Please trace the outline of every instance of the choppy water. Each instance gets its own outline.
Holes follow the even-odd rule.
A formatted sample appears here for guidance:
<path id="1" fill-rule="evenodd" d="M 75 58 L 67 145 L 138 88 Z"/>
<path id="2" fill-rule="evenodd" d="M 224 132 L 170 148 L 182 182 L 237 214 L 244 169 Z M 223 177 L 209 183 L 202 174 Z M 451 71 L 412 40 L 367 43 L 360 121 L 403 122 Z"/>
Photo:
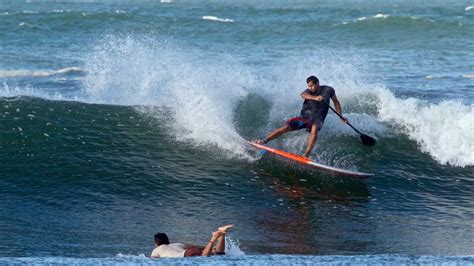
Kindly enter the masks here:
<path id="1" fill-rule="evenodd" d="M 77 263 L 93 263 L 95 257 L 110 258 L 113 264 L 117 254 L 132 254 L 124 261 L 142 263 L 140 254 L 148 255 L 153 247 L 152 235 L 158 231 L 168 232 L 172 241 L 204 243 L 214 227 L 225 222 L 237 224 L 230 237 L 235 242 L 234 251 L 250 255 L 248 262 L 274 260 L 260 254 L 294 254 L 327 255 L 337 263 L 340 255 L 374 255 L 377 260 L 398 263 L 399 256 L 383 254 L 421 255 L 435 255 L 438 263 L 463 263 L 464 257 L 443 257 L 453 255 L 473 255 L 474 240 L 474 111 L 474 5 L 466 1 L 443 3 L 294 3 L 287 2 L 269 3 L 234 2 L 60 3 L 6 1 L 0 2 L 0 188 L 0 255 L 7 261 L 20 257 L 45 264 L 50 258 L 61 264 L 70 257 L 85 258 Z M 302 103 L 299 97 L 308 75 L 317 75 L 322 83 L 333 86 L 351 123 L 379 141 L 372 149 L 361 145 L 356 134 L 330 113 L 312 157 L 338 167 L 374 173 L 375 177 L 362 182 L 293 167 L 269 155 L 260 158 L 243 143 L 245 139 L 260 137 L 298 113 Z M 274 142 L 272 146 L 299 153 L 305 148 L 306 134 L 298 131 Z M 355 263 L 370 263 L 373 257 L 357 256 Z M 288 263 L 305 263 L 306 257 L 290 257 Z"/>
<path id="2" fill-rule="evenodd" d="M 112 258 L 69 258 L 55 257 L 33 258 L 0 258 L 0 262 L 12 264 L 36 264 L 59 265 L 69 264 L 92 265 L 128 265 L 132 264 L 149 265 L 157 264 L 176 265 L 240 265 L 244 264 L 291 265 L 359 265 L 373 264 L 394 265 L 474 265 L 474 260 L 472 256 L 416 256 L 384 255 L 372 256 L 368 255 L 362 256 L 313 256 L 279 255 L 259 255 L 215 257 L 208 258 L 200 257 L 171 259 L 167 258 L 159 260 L 151 260 L 143 256 L 133 256 L 120 254 Z"/>

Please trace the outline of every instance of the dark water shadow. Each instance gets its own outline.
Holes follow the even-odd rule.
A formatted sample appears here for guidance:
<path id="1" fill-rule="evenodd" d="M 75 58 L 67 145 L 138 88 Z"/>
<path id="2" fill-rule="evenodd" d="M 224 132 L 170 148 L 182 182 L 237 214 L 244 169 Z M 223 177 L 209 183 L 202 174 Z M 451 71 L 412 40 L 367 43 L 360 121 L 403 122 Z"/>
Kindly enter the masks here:
<path id="1" fill-rule="evenodd" d="M 280 182 L 288 185 L 298 190 L 307 191 L 305 195 L 315 199 L 328 200 L 332 200 L 341 202 L 360 201 L 367 201 L 371 198 L 371 194 L 367 186 L 363 180 L 357 179 L 350 177 L 338 175 L 307 168 L 272 155 L 268 154 L 259 160 L 255 166 L 258 168 L 257 172 L 261 175 L 272 177 Z"/>
<path id="2" fill-rule="evenodd" d="M 340 176 L 330 175 L 288 163 L 275 156 L 265 156 L 255 164 L 254 169 L 269 190 L 271 197 L 267 208 L 260 209 L 255 219 L 256 225 L 264 232 L 269 232 L 262 236 L 268 244 L 260 247 L 267 252 L 294 254 L 363 254 L 372 249 L 375 244 L 373 240 L 368 237 L 376 227 L 372 220 L 369 206 L 371 199 L 371 194 L 366 184 L 361 180 Z M 254 242 L 253 248 L 259 251 L 259 246 Z"/>

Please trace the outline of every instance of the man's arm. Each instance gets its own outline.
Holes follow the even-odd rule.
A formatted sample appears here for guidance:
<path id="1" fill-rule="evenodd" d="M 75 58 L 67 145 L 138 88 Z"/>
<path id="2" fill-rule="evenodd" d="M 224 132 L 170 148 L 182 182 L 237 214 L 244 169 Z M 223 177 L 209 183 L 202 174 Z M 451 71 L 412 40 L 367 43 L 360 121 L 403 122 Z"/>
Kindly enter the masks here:
<path id="1" fill-rule="evenodd" d="M 342 119 L 343 122 L 348 122 L 348 119 L 343 116 L 342 115 L 342 109 L 340 103 L 337 98 L 335 94 L 331 97 L 331 98 L 335 106 L 336 111 L 345 119 Z"/>
<path id="2" fill-rule="evenodd" d="M 300 94 L 300 95 L 303 99 L 307 100 L 311 100 L 320 101 L 324 99 L 322 96 L 313 96 L 308 93 L 305 91 Z"/>
<path id="3" fill-rule="evenodd" d="M 160 256 L 158 250 L 155 248 L 152 252 L 150 256 L 152 258 L 159 258 Z"/>

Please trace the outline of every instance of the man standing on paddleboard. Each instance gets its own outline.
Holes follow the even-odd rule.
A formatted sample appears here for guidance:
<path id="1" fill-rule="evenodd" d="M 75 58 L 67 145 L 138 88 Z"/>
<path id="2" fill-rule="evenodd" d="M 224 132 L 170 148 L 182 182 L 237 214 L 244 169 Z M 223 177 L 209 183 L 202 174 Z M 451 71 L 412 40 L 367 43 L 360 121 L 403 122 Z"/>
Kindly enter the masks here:
<path id="1" fill-rule="evenodd" d="M 305 129 L 311 134 L 308 137 L 307 148 L 302 156 L 308 157 L 312 150 L 317 140 L 318 133 L 322 128 L 329 109 L 329 99 L 332 99 L 335 106 L 336 110 L 341 116 L 344 123 L 348 122 L 347 118 L 342 117 L 342 111 L 340 103 L 336 96 L 335 91 L 332 87 L 324 85 L 320 86 L 318 78 L 314 76 L 307 77 L 307 84 L 308 88 L 300 94 L 304 101 L 300 116 L 289 119 L 283 126 L 275 130 L 264 139 L 255 142 L 259 144 L 264 144 L 290 131 Z"/>

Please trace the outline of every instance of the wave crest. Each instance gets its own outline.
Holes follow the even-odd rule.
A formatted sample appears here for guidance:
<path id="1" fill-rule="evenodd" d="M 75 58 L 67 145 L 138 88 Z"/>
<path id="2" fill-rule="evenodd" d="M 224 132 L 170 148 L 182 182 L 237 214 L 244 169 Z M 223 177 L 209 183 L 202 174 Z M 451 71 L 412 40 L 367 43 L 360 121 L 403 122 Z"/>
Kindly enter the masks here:
<path id="1" fill-rule="evenodd" d="M 429 154 L 441 164 L 447 164 L 464 167 L 474 165 L 474 113 L 473 106 L 466 106 L 460 103 L 453 101 L 445 101 L 438 104 L 428 103 L 412 98 L 402 100 L 397 98 L 388 90 L 379 90 L 379 118 L 383 121 L 394 123 L 403 132 L 411 139 L 415 141 L 419 144 L 421 150 Z"/>
<path id="2" fill-rule="evenodd" d="M 244 141 L 237 131 L 233 122 L 234 109 L 239 99 L 247 94 L 246 88 L 252 83 L 252 76 L 244 65 L 240 64 L 230 57 L 223 55 L 217 55 L 213 57 L 204 57 L 187 46 L 185 50 L 172 41 L 160 41 L 144 38 L 140 40 L 130 37 L 125 38 L 109 36 L 98 45 L 88 59 L 86 67 L 88 74 L 85 79 L 84 85 L 87 96 L 93 102 L 113 103 L 127 105 L 143 105 L 164 107 L 171 110 L 170 115 L 166 120 L 173 135 L 177 140 L 190 142 L 198 145 L 214 145 L 233 155 L 246 156 L 245 148 L 240 144 Z M 152 110 L 146 110 L 151 115 L 164 115 Z"/>

